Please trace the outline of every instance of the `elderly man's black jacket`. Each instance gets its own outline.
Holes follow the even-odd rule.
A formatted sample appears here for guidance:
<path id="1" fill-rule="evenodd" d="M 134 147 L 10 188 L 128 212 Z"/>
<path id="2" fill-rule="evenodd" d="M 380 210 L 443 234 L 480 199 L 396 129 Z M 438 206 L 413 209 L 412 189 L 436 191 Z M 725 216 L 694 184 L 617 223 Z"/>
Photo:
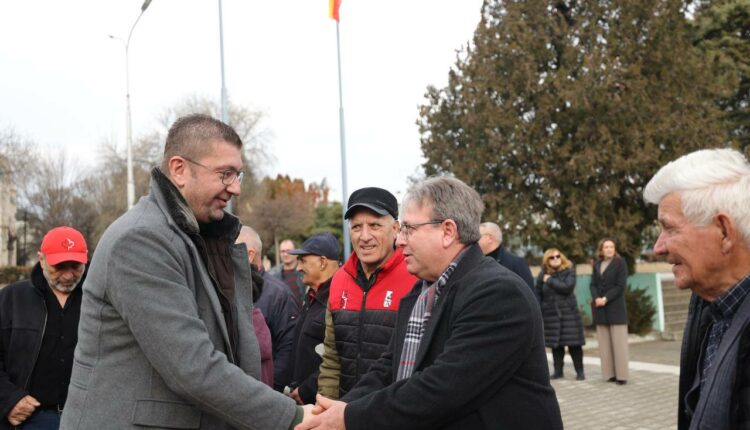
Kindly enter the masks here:
<path id="1" fill-rule="evenodd" d="M 371 429 L 442 429 L 446 430 L 517 429 L 563 429 L 558 402 L 550 383 L 543 339 L 542 319 L 539 306 L 530 288 L 518 277 L 492 259 L 484 257 L 477 245 L 471 245 L 451 276 L 434 308 L 419 348 L 413 375 L 407 379 L 395 381 L 408 319 L 419 293 L 418 287 L 402 300 L 395 329 L 388 349 L 353 389 L 342 400 L 348 402 L 345 412 L 346 429 L 350 430 Z"/>

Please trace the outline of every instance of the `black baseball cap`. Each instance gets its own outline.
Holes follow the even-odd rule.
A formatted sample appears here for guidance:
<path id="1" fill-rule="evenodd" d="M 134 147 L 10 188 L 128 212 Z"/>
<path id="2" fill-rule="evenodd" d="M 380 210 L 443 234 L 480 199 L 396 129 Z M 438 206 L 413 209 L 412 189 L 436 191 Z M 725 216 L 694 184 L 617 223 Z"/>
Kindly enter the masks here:
<path id="1" fill-rule="evenodd" d="M 312 236 L 303 243 L 301 248 L 289 251 L 288 254 L 295 255 L 316 255 L 325 257 L 332 260 L 339 260 L 339 245 L 338 241 L 334 235 L 330 233 L 320 233 Z"/>
<path id="2" fill-rule="evenodd" d="M 368 187 L 354 191 L 351 195 L 348 201 L 348 207 L 345 215 L 345 219 L 351 218 L 356 210 L 360 208 L 366 208 L 375 212 L 380 215 L 390 214 L 394 219 L 398 219 L 398 202 L 394 195 L 384 189 L 375 187 Z"/>

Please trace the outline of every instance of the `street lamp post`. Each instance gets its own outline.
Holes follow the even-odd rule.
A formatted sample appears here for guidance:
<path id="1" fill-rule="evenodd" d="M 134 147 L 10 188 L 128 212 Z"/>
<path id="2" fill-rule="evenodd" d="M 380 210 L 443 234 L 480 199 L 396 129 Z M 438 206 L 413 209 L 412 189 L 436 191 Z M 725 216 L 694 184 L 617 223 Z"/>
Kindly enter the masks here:
<path id="1" fill-rule="evenodd" d="M 227 91 L 225 83 L 224 62 L 224 53 L 223 30 L 223 24 L 222 1 L 218 0 L 219 24 L 220 58 L 221 82 L 221 119 L 225 124 L 229 124 L 228 104 L 227 95 Z M 232 200 L 231 199 L 227 202 L 226 211 L 232 213 L 233 209 Z"/>
<path id="2" fill-rule="evenodd" d="M 127 206 L 128 210 L 133 206 L 135 195 L 132 155 L 132 126 L 129 81 L 129 45 L 134 29 L 145 11 L 149 6 L 152 0 L 145 0 L 142 6 L 140 13 L 131 27 L 127 40 L 124 44 L 125 50 L 126 72 L 126 136 L 127 158 Z M 110 39 L 116 39 L 122 41 L 122 39 L 109 35 Z"/>

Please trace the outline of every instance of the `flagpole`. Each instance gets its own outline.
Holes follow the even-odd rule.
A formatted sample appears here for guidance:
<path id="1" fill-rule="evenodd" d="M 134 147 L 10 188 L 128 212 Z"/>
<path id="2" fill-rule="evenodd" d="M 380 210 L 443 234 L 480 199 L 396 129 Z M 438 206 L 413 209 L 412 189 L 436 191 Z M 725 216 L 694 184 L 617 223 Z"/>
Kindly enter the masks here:
<path id="1" fill-rule="evenodd" d="M 351 245 L 347 223 L 344 217 L 347 207 L 348 193 L 347 174 L 346 155 L 345 130 L 343 100 L 341 63 L 340 44 L 339 21 L 340 20 L 336 19 L 336 31 L 338 70 L 339 106 L 340 144 L 341 159 L 342 179 L 342 209 L 344 252 L 344 261 L 347 260 L 351 252 Z"/>

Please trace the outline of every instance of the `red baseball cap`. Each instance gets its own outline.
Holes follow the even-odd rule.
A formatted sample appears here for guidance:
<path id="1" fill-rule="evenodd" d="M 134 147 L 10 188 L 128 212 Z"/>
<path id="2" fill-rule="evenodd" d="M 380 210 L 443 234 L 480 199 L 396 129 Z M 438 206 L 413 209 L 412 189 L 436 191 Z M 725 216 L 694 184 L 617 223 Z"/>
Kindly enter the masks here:
<path id="1" fill-rule="evenodd" d="M 47 263 L 51 265 L 56 265 L 62 262 L 73 261 L 85 264 L 88 262 L 87 245 L 83 235 L 78 231 L 72 228 L 65 226 L 54 228 L 47 232 L 43 239 L 40 250 L 45 256 Z"/>

